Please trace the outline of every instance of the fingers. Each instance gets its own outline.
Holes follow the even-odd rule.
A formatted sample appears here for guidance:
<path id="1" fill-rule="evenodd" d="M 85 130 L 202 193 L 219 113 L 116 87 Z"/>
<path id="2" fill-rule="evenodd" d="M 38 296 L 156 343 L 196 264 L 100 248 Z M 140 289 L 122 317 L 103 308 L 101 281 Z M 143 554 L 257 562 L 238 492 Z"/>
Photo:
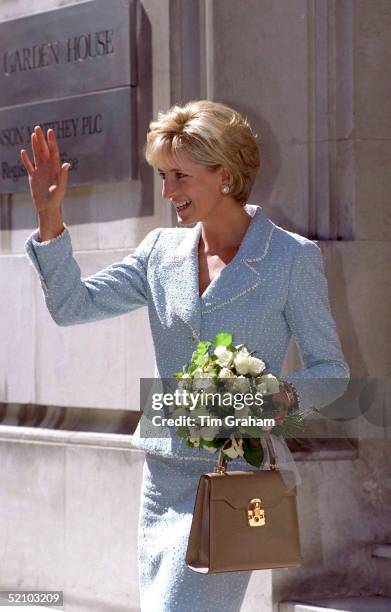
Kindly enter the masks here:
<path id="1" fill-rule="evenodd" d="M 38 125 L 39 126 L 36 126 L 34 130 L 37 137 L 39 146 L 43 159 L 46 160 L 50 157 L 50 155 L 48 147 L 42 128 Z"/>
<path id="2" fill-rule="evenodd" d="M 39 149 L 36 136 L 34 132 L 32 132 L 31 137 L 31 143 L 35 167 L 37 167 L 39 162 Z"/>
<path id="3" fill-rule="evenodd" d="M 30 176 L 32 175 L 34 171 L 34 167 L 31 162 L 27 152 L 26 150 L 22 149 L 20 153 L 21 160 Z"/>
<path id="4" fill-rule="evenodd" d="M 33 153 L 35 166 L 38 167 L 39 164 L 44 162 L 48 160 L 50 156 L 48 147 L 45 140 L 42 130 L 40 126 L 35 126 L 34 130 L 31 135 L 31 142 Z"/>
<path id="5" fill-rule="evenodd" d="M 50 155 L 52 159 L 55 163 L 56 165 L 60 165 L 60 156 L 56 138 L 55 133 L 52 129 L 47 130 L 48 146 L 50 154 Z"/>
<path id="6" fill-rule="evenodd" d="M 67 184 L 69 168 L 70 168 L 70 164 L 69 163 L 65 163 L 61 166 L 59 175 L 58 184 L 49 186 L 49 191 L 50 193 L 59 192 L 59 194 L 63 195 L 65 193 Z"/>
<path id="7" fill-rule="evenodd" d="M 65 193 L 70 165 L 69 163 L 64 163 L 61 168 L 60 183 L 60 189 Z"/>
<path id="8" fill-rule="evenodd" d="M 68 175 L 70 164 L 65 162 L 60 169 L 58 183 L 56 184 L 52 184 L 49 188 L 49 194 L 56 194 L 61 199 L 64 195 L 66 190 Z"/>
<path id="9" fill-rule="evenodd" d="M 29 175 L 32 175 L 39 165 L 49 161 L 53 162 L 52 167 L 53 171 L 59 175 L 64 171 L 64 165 L 61 166 L 61 162 L 59 150 L 54 130 L 50 128 L 47 131 L 47 143 L 42 128 L 38 125 L 31 134 L 31 142 L 34 161 L 33 165 L 26 150 L 22 149 L 20 153 L 21 160 L 25 167 Z M 66 177 L 69 166 L 65 169 L 65 175 Z"/>

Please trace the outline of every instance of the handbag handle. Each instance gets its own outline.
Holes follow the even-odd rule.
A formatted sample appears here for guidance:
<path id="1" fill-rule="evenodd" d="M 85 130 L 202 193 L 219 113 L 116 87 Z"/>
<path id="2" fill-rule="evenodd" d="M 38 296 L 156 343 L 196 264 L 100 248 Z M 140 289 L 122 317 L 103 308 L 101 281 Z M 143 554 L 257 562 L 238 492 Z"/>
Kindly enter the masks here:
<path id="1" fill-rule="evenodd" d="M 269 452 L 269 456 L 270 470 L 279 470 L 277 462 L 272 443 L 270 439 L 270 436 L 268 432 L 265 432 L 264 436 L 263 436 L 266 442 Z M 223 455 L 222 448 L 219 449 L 219 454 L 217 463 L 213 472 L 221 474 L 225 473 L 227 469 L 227 459 Z"/>

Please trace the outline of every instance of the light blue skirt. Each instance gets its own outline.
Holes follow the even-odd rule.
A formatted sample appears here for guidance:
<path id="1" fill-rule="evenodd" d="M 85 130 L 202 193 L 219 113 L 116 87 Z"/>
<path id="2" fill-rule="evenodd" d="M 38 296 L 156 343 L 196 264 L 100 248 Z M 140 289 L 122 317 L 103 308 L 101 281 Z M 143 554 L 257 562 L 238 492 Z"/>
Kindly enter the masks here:
<path id="1" fill-rule="evenodd" d="M 144 460 L 138 538 L 138 551 L 141 612 L 204 612 L 218 608 L 228 612 L 239 612 L 241 607 L 252 571 L 229 572 L 214 574 L 200 574 L 188 568 L 185 559 L 199 477 L 206 472 L 212 472 L 217 460 L 213 454 L 210 461 L 189 460 L 172 457 L 164 457 L 147 453 Z M 229 469 L 255 469 L 244 462 L 239 463 L 229 462 Z"/>

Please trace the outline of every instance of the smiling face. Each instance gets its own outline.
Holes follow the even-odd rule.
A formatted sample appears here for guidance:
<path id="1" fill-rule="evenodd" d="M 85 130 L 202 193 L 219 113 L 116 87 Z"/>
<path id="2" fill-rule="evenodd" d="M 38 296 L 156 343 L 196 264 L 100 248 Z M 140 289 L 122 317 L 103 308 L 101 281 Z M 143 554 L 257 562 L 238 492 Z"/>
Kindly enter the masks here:
<path id="1" fill-rule="evenodd" d="M 202 164 L 193 162 L 183 154 L 178 158 L 167 158 L 164 167 L 159 167 L 158 171 L 162 179 L 162 196 L 169 201 L 175 207 L 179 224 L 184 226 L 213 218 L 215 214 L 219 214 L 225 196 L 221 192 L 221 186 L 228 183 L 227 173 L 221 168 L 213 170 Z"/>

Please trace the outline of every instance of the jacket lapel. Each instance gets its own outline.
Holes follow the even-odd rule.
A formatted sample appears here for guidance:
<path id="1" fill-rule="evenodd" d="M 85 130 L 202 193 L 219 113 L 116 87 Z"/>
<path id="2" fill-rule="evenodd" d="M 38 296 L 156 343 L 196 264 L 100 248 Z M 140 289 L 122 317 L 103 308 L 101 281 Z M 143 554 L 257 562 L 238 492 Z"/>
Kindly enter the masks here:
<path id="1" fill-rule="evenodd" d="M 238 251 L 231 261 L 212 282 L 200 298 L 199 293 L 199 273 L 198 246 L 201 233 L 201 224 L 197 223 L 194 227 L 185 231 L 189 234 L 180 244 L 175 254 L 171 256 L 165 275 L 167 279 L 166 290 L 170 293 L 169 302 L 172 306 L 172 314 L 187 327 L 193 341 L 197 342 L 200 338 L 201 316 L 227 306 L 242 296 L 258 287 L 262 283 L 261 265 L 268 252 L 270 242 L 275 225 L 268 219 L 262 211 L 261 207 L 249 204 L 245 206 L 252 219 Z"/>
<path id="2" fill-rule="evenodd" d="M 246 210 L 252 215 L 252 219 L 238 251 L 235 256 L 207 288 L 201 299 L 201 314 L 204 315 L 229 305 L 241 297 L 254 290 L 262 283 L 262 263 L 268 252 L 271 239 L 275 226 L 264 214 L 259 206 L 246 205 Z"/>
<path id="3" fill-rule="evenodd" d="M 201 307 L 199 295 L 198 260 L 198 246 L 201 233 L 201 226 L 198 222 L 193 228 L 186 230 L 186 237 L 181 242 L 175 253 L 171 254 L 166 262 L 162 277 L 164 280 L 165 290 L 167 295 L 166 302 L 170 307 L 171 312 L 176 321 L 180 320 L 187 328 L 193 342 L 199 341 L 201 324 Z"/>

